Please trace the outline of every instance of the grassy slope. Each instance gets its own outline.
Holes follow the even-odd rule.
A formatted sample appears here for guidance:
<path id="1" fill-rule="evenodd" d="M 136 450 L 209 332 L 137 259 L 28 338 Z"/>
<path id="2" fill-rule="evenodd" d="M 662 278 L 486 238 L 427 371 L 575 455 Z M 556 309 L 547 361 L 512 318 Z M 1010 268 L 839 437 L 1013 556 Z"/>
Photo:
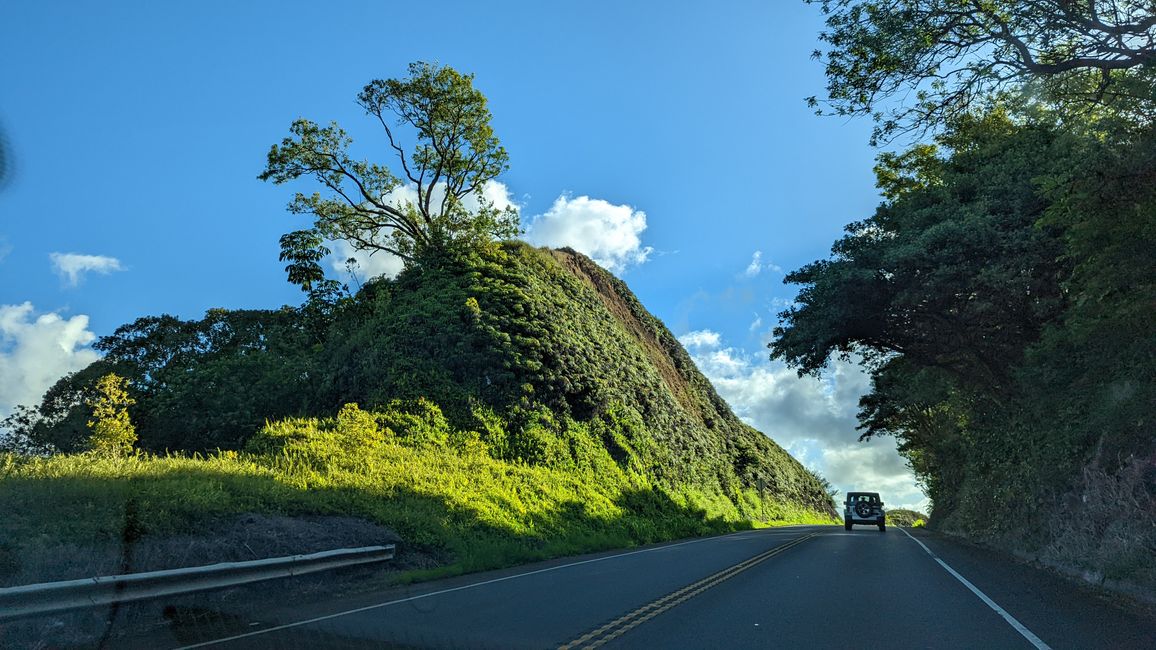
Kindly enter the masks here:
<path id="1" fill-rule="evenodd" d="M 0 575 L 9 574 L 31 548 L 43 553 L 55 543 L 95 543 L 123 538 L 128 511 L 133 535 L 190 532 L 212 519 L 243 512 L 356 515 L 392 528 L 408 543 L 449 555 L 449 571 L 477 570 L 541 558 L 776 523 L 831 522 L 833 515 L 819 481 L 772 441 L 737 419 L 668 330 L 642 307 L 624 284 L 580 254 L 511 243 L 467 261 L 458 260 L 364 290 L 335 332 L 324 355 L 333 366 L 333 403 L 360 402 L 370 410 L 368 431 L 354 431 L 330 414 L 268 425 L 244 454 L 226 452 L 208 457 L 138 457 L 118 461 L 66 455 L 45 459 L 0 458 L 0 511 L 13 514 L 0 525 L 9 543 L 0 546 Z M 421 398 L 450 417 L 441 434 L 393 410 L 394 398 Z"/>
<path id="2" fill-rule="evenodd" d="M 140 536 L 195 532 L 205 522 L 233 514 L 248 512 L 351 515 L 389 526 L 407 543 L 448 553 L 453 563 L 439 573 L 477 570 L 561 555 L 748 528 L 753 524 L 727 497 L 693 489 L 669 490 L 654 486 L 642 477 L 621 472 L 579 472 L 509 463 L 482 454 L 443 448 L 412 448 L 389 442 L 354 455 L 335 448 L 326 453 L 302 453 L 301 448 L 277 455 L 226 454 L 209 457 L 138 457 L 118 460 L 76 455 L 37 459 L 0 455 L 0 510 L 6 513 L 0 550 L 0 584 L 16 574 L 29 554 L 52 556 L 53 545 L 113 544 Z M 789 504 L 775 504 L 747 494 L 748 505 L 761 502 L 766 523 L 824 522 L 824 517 Z"/>

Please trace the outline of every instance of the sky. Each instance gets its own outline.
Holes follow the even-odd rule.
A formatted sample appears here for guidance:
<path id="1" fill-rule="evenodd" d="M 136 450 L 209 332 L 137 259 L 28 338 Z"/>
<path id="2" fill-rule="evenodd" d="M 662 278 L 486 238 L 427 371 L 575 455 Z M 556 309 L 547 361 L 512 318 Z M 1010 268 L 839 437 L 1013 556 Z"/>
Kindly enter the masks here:
<path id="1" fill-rule="evenodd" d="M 927 509 L 927 502 L 890 438 L 858 443 L 854 415 L 868 379 L 852 364 L 836 364 L 822 378 L 802 378 L 767 356 L 771 328 L 796 291 L 782 282 L 785 273 L 826 255 L 845 224 L 870 216 L 878 202 L 867 120 L 815 116 L 803 98 L 824 93 L 822 64 L 810 58 L 823 23 L 817 8 L 799 2 L 439 2 L 434 5 L 373 2 L 21 3 L 0 24 L 0 213 L 0 417 L 17 404 L 34 403 L 55 379 L 98 358 L 90 343 L 141 316 L 165 313 L 197 319 L 209 308 L 273 308 L 302 301 L 277 259 L 279 235 L 308 225 L 308 219 L 284 211 L 293 191 L 314 191 L 306 184 L 277 186 L 257 180 L 268 150 L 298 117 L 341 124 L 354 139 L 353 154 L 393 164 L 383 137 L 353 100 L 371 79 L 403 77 L 410 61 L 435 61 L 475 75 L 474 84 L 488 97 L 495 132 L 510 155 L 510 168 L 486 192 L 517 207 L 532 244 L 576 247 L 625 279 L 645 306 L 672 329 L 735 412 L 828 478 L 840 491 L 879 490 L 890 505 Z M 394 272 L 397 266 L 379 256 L 362 262 L 363 273 Z"/>

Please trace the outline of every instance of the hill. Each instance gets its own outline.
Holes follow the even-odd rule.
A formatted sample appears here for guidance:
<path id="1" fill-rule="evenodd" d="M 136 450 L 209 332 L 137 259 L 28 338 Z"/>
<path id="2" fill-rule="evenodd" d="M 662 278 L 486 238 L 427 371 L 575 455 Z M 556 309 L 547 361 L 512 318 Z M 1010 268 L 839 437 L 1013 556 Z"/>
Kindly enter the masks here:
<path id="1" fill-rule="evenodd" d="M 494 250 L 440 263 L 363 289 L 357 304 L 340 320 L 325 356 L 331 365 L 328 403 L 356 402 L 378 408 L 396 399 L 427 398 L 442 407 L 455 425 L 484 430 L 478 419 L 479 406 L 493 411 L 508 423 L 521 423 L 538 411 L 560 420 L 559 437 L 500 443 L 491 437 L 501 457 L 555 465 L 565 454 L 555 444 L 566 437 L 566 421 L 605 427 L 599 442 L 621 466 L 634 468 L 666 484 L 711 486 L 728 492 L 762 485 L 773 496 L 822 510 L 829 501 L 816 480 L 773 441 L 738 420 L 666 327 L 644 309 L 624 283 L 575 251 L 536 249 L 522 243 L 511 243 Z"/>
<path id="2" fill-rule="evenodd" d="M 187 534 L 247 512 L 360 517 L 396 532 L 404 543 L 461 571 L 584 550 L 622 546 L 777 522 L 828 521 L 835 515 L 821 481 L 767 437 L 738 420 L 664 325 L 645 310 L 624 283 L 575 251 L 536 249 L 518 241 L 437 255 L 391 279 L 370 281 L 353 296 L 315 296 L 302 307 L 268 311 L 211 311 L 199 322 L 163 316 L 142 318 L 97 343 L 106 357 L 54 386 L 41 405 L 16 424 L 21 448 L 55 452 L 45 458 L 11 454 L 2 464 L 0 507 L 25 513 L 5 524 L 11 540 L 46 539 L 81 546 L 117 540 L 129 511 L 140 537 Z M 93 383 L 111 371 L 126 378 L 135 402 L 127 408 L 145 454 L 123 460 L 82 457 Z M 86 515 L 63 524 L 79 506 Z"/>

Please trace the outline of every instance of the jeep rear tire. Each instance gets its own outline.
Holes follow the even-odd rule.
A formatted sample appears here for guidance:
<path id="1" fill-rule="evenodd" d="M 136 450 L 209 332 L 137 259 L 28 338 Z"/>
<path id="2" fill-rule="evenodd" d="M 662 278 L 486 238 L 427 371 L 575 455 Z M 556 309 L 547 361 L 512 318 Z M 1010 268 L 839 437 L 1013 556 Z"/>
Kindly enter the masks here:
<path id="1" fill-rule="evenodd" d="M 847 531 L 851 531 L 852 529 L 852 525 L 853 524 L 848 521 L 844 521 L 845 530 Z"/>
<path id="2" fill-rule="evenodd" d="M 886 530 L 886 526 L 885 523 L 880 522 L 882 523 L 877 524 L 880 532 L 884 532 Z"/>

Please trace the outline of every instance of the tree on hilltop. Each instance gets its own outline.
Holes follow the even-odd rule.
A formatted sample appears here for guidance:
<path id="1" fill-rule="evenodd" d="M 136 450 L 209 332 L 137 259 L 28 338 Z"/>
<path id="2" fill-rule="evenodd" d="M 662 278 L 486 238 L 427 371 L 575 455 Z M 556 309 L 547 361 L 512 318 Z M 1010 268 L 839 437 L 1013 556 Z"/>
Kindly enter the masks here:
<path id="1" fill-rule="evenodd" d="M 319 262 L 330 252 L 324 245 L 327 240 L 346 240 L 355 250 L 390 253 L 410 264 L 426 252 L 457 243 L 473 243 L 514 236 L 519 232 L 518 216 L 513 208 L 499 209 L 481 195 L 486 184 L 508 169 L 508 155 L 494 134 L 485 96 L 472 86 L 473 75 L 464 75 L 450 67 L 415 61 L 409 67 L 409 78 L 370 81 L 356 98 L 359 105 L 380 124 L 390 148 L 400 161 L 400 177 L 382 165 L 352 158 L 348 152 L 352 139 L 334 122 L 324 127 L 303 118 L 292 123 L 290 136 L 270 149 L 265 170 L 258 178 L 279 184 L 305 176 L 313 179 L 326 189 L 328 193 L 296 194 L 287 207 L 293 213 L 314 215 L 313 227 L 282 235 L 280 260 L 287 262 L 288 280 L 309 292 L 325 279 Z M 407 131 L 417 140 L 410 150 L 403 143 Z"/>

